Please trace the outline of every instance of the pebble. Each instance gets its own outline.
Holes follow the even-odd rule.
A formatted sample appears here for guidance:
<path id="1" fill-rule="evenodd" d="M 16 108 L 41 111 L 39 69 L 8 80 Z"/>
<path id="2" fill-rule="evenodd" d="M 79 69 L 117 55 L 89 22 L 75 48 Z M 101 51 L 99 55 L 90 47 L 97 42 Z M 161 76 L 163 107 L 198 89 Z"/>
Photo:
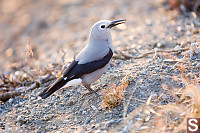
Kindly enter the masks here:
<path id="1" fill-rule="evenodd" d="M 158 96 L 157 94 L 152 94 L 151 97 L 152 100 L 156 99 Z"/>
<path id="2" fill-rule="evenodd" d="M 175 117 L 174 120 L 175 121 L 179 120 L 180 118 L 179 117 Z"/>
<path id="3" fill-rule="evenodd" d="M 24 123 L 21 127 L 24 129 L 27 127 L 26 123 L 25 125 Z"/>
<path id="4" fill-rule="evenodd" d="M 119 59 L 118 58 L 115 62 L 116 64 L 120 64 L 122 61 Z"/>
<path id="5" fill-rule="evenodd" d="M 72 128 L 67 131 L 68 132 L 74 132 L 75 128 Z"/>
<path id="6" fill-rule="evenodd" d="M 58 119 L 54 121 L 54 124 L 58 127 L 60 127 L 62 123 L 61 119 Z"/>
<path id="7" fill-rule="evenodd" d="M 66 103 L 67 106 L 70 106 L 74 105 L 74 101 L 72 100 L 68 101 Z"/>
<path id="8" fill-rule="evenodd" d="M 164 65 L 163 64 L 162 69 L 166 69 L 167 67 L 168 66 Z"/>
<path id="9" fill-rule="evenodd" d="M 91 107 L 93 110 L 97 110 L 97 108 L 93 105 L 91 105 Z"/>
<path id="10" fill-rule="evenodd" d="M 162 72 L 160 70 L 156 68 L 155 70 L 154 68 L 155 72 L 159 73 L 157 72 Z"/>
<path id="11" fill-rule="evenodd" d="M 199 62 L 196 66 L 196 67 L 200 67 L 200 63 Z"/>
<path id="12" fill-rule="evenodd" d="M 140 87 L 142 90 L 147 90 L 147 86 L 144 85 Z"/>
<path id="13" fill-rule="evenodd" d="M 166 63 L 170 63 L 173 64 L 178 62 L 178 61 L 171 59 L 166 59 L 162 62 Z"/>
<path id="14" fill-rule="evenodd" d="M 11 104 L 13 103 L 14 99 L 12 98 L 10 98 L 8 102 Z"/>
<path id="15" fill-rule="evenodd" d="M 85 122 L 87 125 L 91 120 L 91 118 L 87 118 Z"/>
<path id="16" fill-rule="evenodd" d="M 35 97 L 31 97 L 31 101 L 32 101 L 36 99 Z"/>
<path id="17" fill-rule="evenodd" d="M 64 124 L 68 124 L 69 122 L 69 120 L 64 120 L 63 122 Z"/>
<path id="18" fill-rule="evenodd" d="M 31 113 L 33 116 L 36 112 L 36 109 L 34 107 L 33 110 L 32 109 Z"/>
<path id="19" fill-rule="evenodd" d="M 163 62 L 163 59 L 159 58 L 161 59 L 158 59 L 159 64 L 160 63 Z"/>
<path id="20" fill-rule="evenodd" d="M 196 66 L 196 63 L 192 63 L 192 66 Z"/>
<path id="21" fill-rule="evenodd" d="M 39 119 L 37 119 L 36 122 L 37 125 L 41 125 L 42 123 L 43 122 Z"/>
<path id="22" fill-rule="evenodd" d="M 165 100 L 169 97 L 165 94 L 163 94 L 162 97 L 163 100 Z"/>
<path id="23" fill-rule="evenodd" d="M 54 97 L 53 95 L 52 100 L 55 101 L 56 99 L 55 95 Z"/>
<path id="24" fill-rule="evenodd" d="M 21 115 L 19 115 L 16 120 L 16 121 L 20 123 L 20 125 L 22 125 L 26 123 L 25 116 Z"/>
<path id="25" fill-rule="evenodd" d="M 149 66 L 149 69 L 154 69 L 156 67 L 154 66 Z"/>
<path id="26" fill-rule="evenodd" d="M 141 71 L 141 74 L 144 75 L 146 74 L 146 71 Z"/>
<path id="27" fill-rule="evenodd" d="M 108 111 L 107 111 L 103 113 L 105 114 L 103 115 L 112 114 L 112 112 Z"/>
<path id="28" fill-rule="evenodd" d="M 116 124 L 120 123 L 122 119 L 117 119 L 119 120 L 111 120 L 107 122 L 106 121 L 106 126 L 109 127 L 114 124 Z"/>
<path id="29" fill-rule="evenodd" d="M 157 46 L 158 48 L 162 48 L 166 46 L 166 43 L 164 42 L 160 42 L 162 43 L 158 43 Z"/>
<path id="30" fill-rule="evenodd" d="M 144 130 L 150 128 L 146 126 L 143 126 L 138 129 L 139 131 Z"/>

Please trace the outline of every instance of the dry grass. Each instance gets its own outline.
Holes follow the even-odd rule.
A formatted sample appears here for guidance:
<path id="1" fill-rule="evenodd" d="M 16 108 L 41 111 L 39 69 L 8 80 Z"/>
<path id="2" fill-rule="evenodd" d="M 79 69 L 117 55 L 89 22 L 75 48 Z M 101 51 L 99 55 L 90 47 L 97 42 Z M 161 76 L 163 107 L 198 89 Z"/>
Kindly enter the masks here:
<path id="1" fill-rule="evenodd" d="M 138 107 L 126 116 L 124 116 L 124 121 L 119 124 L 118 128 L 110 132 L 115 132 L 119 131 L 126 132 L 173 132 L 185 132 L 186 128 L 186 121 L 187 117 L 200 117 L 200 83 L 200 79 L 198 74 L 194 74 L 191 76 L 195 78 L 190 78 L 186 76 L 187 75 L 186 67 L 181 63 L 177 68 L 182 72 L 181 75 L 182 83 L 185 85 L 181 88 L 174 88 L 170 90 L 167 89 L 169 85 L 165 84 L 162 84 L 162 88 L 166 91 L 156 98 L 152 99 L 152 96 L 148 96 L 150 97 L 145 101 L 137 99 L 134 100 L 139 100 L 139 101 L 144 103 L 144 104 Z M 168 95 L 166 96 L 171 97 L 175 100 L 170 101 L 170 99 L 166 99 L 171 102 L 165 105 L 161 104 L 161 99 L 162 95 Z M 191 59 L 190 56 L 187 56 L 187 63 L 192 64 L 190 63 Z M 177 81 L 178 76 L 173 76 L 172 80 Z M 190 49 L 187 53 L 190 54 L 193 50 L 194 49 Z M 198 50 L 196 53 L 191 56 L 193 56 L 200 53 L 199 52 Z M 185 54 L 182 58 L 186 58 Z"/>
<path id="2" fill-rule="evenodd" d="M 26 46 L 26 58 L 25 62 L 27 65 L 31 70 L 31 71 L 36 72 L 37 76 L 40 77 L 41 77 L 40 67 L 37 63 L 36 65 L 36 60 L 38 60 L 34 58 L 34 54 L 31 46 L 30 45 L 30 39 L 28 36 L 27 41 L 27 42 L 25 46 Z"/>
<path id="3" fill-rule="evenodd" d="M 128 82 L 124 82 L 126 83 L 122 83 L 118 86 L 115 85 L 117 84 L 112 84 L 109 88 L 105 89 L 102 90 L 102 97 L 103 95 L 102 102 L 102 107 L 104 107 L 113 108 L 121 104 L 122 102 L 123 97 L 124 99 L 123 95 L 123 91 L 124 92 L 128 85 Z"/>
<path id="4" fill-rule="evenodd" d="M 141 101 L 145 103 L 145 104 L 140 106 L 130 113 L 125 117 L 123 122 L 118 126 L 118 128 L 110 132 L 124 131 L 125 133 L 126 131 L 131 132 L 163 132 L 184 132 L 186 129 L 186 118 L 189 117 L 200 117 L 200 88 L 199 84 L 191 84 L 184 76 L 183 79 L 185 82 L 186 86 L 180 90 L 178 90 L 172 94 L 170 95 L 176 95 L 176 99 L 174 103 L 172 103 L 165 105 L 161 105 L 155 102 L 159 100 L 159 96 L 157 99 L 152 100 L 152 96 L 148 96 L 150 97 L 145 101 L 139 100 Z"/>

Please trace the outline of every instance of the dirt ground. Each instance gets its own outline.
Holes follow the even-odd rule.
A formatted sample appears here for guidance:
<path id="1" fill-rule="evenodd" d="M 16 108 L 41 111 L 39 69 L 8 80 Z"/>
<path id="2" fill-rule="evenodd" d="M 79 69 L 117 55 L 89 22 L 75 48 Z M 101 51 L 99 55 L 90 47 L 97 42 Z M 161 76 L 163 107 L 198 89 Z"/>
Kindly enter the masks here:
<path id="1" fill-rule="evenodd" d="M 176 67 L 181 64 L 178 59 L 182 59 L 186 50 L 180 50 L 173 52 L 168 51 L 175 49 L 187 48 L 192 43 L 196 42 L 200 43 L 200 39 L 199 19 L 195 14 L 189 13 L 184 15 L 175 10 L 170 11 L 166 10 L 162 0 L 125 0 L 121 1 L 115 0 L 101 0 L 97 1 L 87 0 L 55 0 L 23 0 L 19 1 L 13 0 L 2 0 L 0 3 L 0 43 L 1 47 L 0 52 L 0 69 L 1 75 L 7 75 L 13 72 L 15 76 L 10 78 L 16 78 L 24 67 L 23 75 L 27 69 L 26 56 L 27 49 L 26 45 L 28 36 L 30 39 L 30 45 L 33 51 L 34 55 L 29 61 L 29 67 L 40 69 L 40 75 L 35 71 L 31 72 L 35 77 L 26 74 L 28 83 L 24 82 L 23 85 L 9 86 L 10 89 L 15 89 L 22 86 L 29 86 L 37 80 L 41 86 L 30 91 L 26 91 L 22 94 L 0 103 L 0 132 L 73 132 L 77 131 L 82 132 L 131 132 L 127 126 L 123 126 L 124 114 L 128 114 L 145 103 L 150 95 L 155 99 L 160 98 L 156 104 L 163 105 L 172 103 L 176 100 L 168 93 L 176 88 L 182 88 L 184 85 L 181 76 L 182 71 Z M 112 37 L 114 46 L 116 52 L 109 68 L 106 72 L 92 87 L 100 94 L 102 89 L 106 89 L 112 84 L 118 84 L 123 80 L 127 80 L 129 84 L 124 93 L 124 98 L 122 104 L 112 109 L 102 107 L 102 97 L 97 97 L 93 94 L 87 94 L 88 92 L 84 87 L 80 86 L 66 88 L 58 91 L 48 98 L 44 100 L 38 98 L 38 94 L 47 86 L 55 81 L 42 82 L 42 79 L 48 74 L 58 76 L 64 65 L 68 65 L 86 44 L 90 29 L 95 22 L 103 19 L 113 20 L 122 19 L 127 19 L 126 24 L 112 29 Z M 194 58 L 183 63 L 187 76 L 191 74 L 199 76 L 200 58 L 198 53 Z M 153 52 L 138 58 L 134 58 L 151 51 Z M 141 117 L 138 114 L 133 120 Z M 161 48 L 168 52 L 160 51 Z M 116 130 L 117 127 L 121 129 Z M 150 129 L 154 127 L 147 127 Z"/>

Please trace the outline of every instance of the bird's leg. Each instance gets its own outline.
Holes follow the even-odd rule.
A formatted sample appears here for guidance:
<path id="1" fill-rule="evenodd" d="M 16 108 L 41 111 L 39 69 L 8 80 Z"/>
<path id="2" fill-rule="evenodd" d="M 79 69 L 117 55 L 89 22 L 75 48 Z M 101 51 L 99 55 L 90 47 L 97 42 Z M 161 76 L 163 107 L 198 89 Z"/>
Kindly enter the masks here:
<path id="1" fill-rule="evenodd" d="M 86 88 L 92 93 L 94 93 L 98 98 L 100 95 L 96 93 L 97 92 L 93 90 L 90 86 L 91 85 L 85 85 Z"/>

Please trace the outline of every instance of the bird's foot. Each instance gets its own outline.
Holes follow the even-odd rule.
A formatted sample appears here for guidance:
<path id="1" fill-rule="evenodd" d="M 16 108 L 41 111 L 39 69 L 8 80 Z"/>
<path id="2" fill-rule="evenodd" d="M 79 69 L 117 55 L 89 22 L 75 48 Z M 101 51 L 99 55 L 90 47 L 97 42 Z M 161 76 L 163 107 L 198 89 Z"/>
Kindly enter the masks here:
<path id="1" fill-rule="evenodd" d="M 85 86 L 89 91 L 91 93 L 86 93 L 88 94 L 92 94 L 93 93 L 98 97 L 100 97 L 99 93 L 98 95 L 97 92 L 94 90 L 89 86 Z M 84 93 L 84 95 L 85 95 L 85 94 Z"/>

